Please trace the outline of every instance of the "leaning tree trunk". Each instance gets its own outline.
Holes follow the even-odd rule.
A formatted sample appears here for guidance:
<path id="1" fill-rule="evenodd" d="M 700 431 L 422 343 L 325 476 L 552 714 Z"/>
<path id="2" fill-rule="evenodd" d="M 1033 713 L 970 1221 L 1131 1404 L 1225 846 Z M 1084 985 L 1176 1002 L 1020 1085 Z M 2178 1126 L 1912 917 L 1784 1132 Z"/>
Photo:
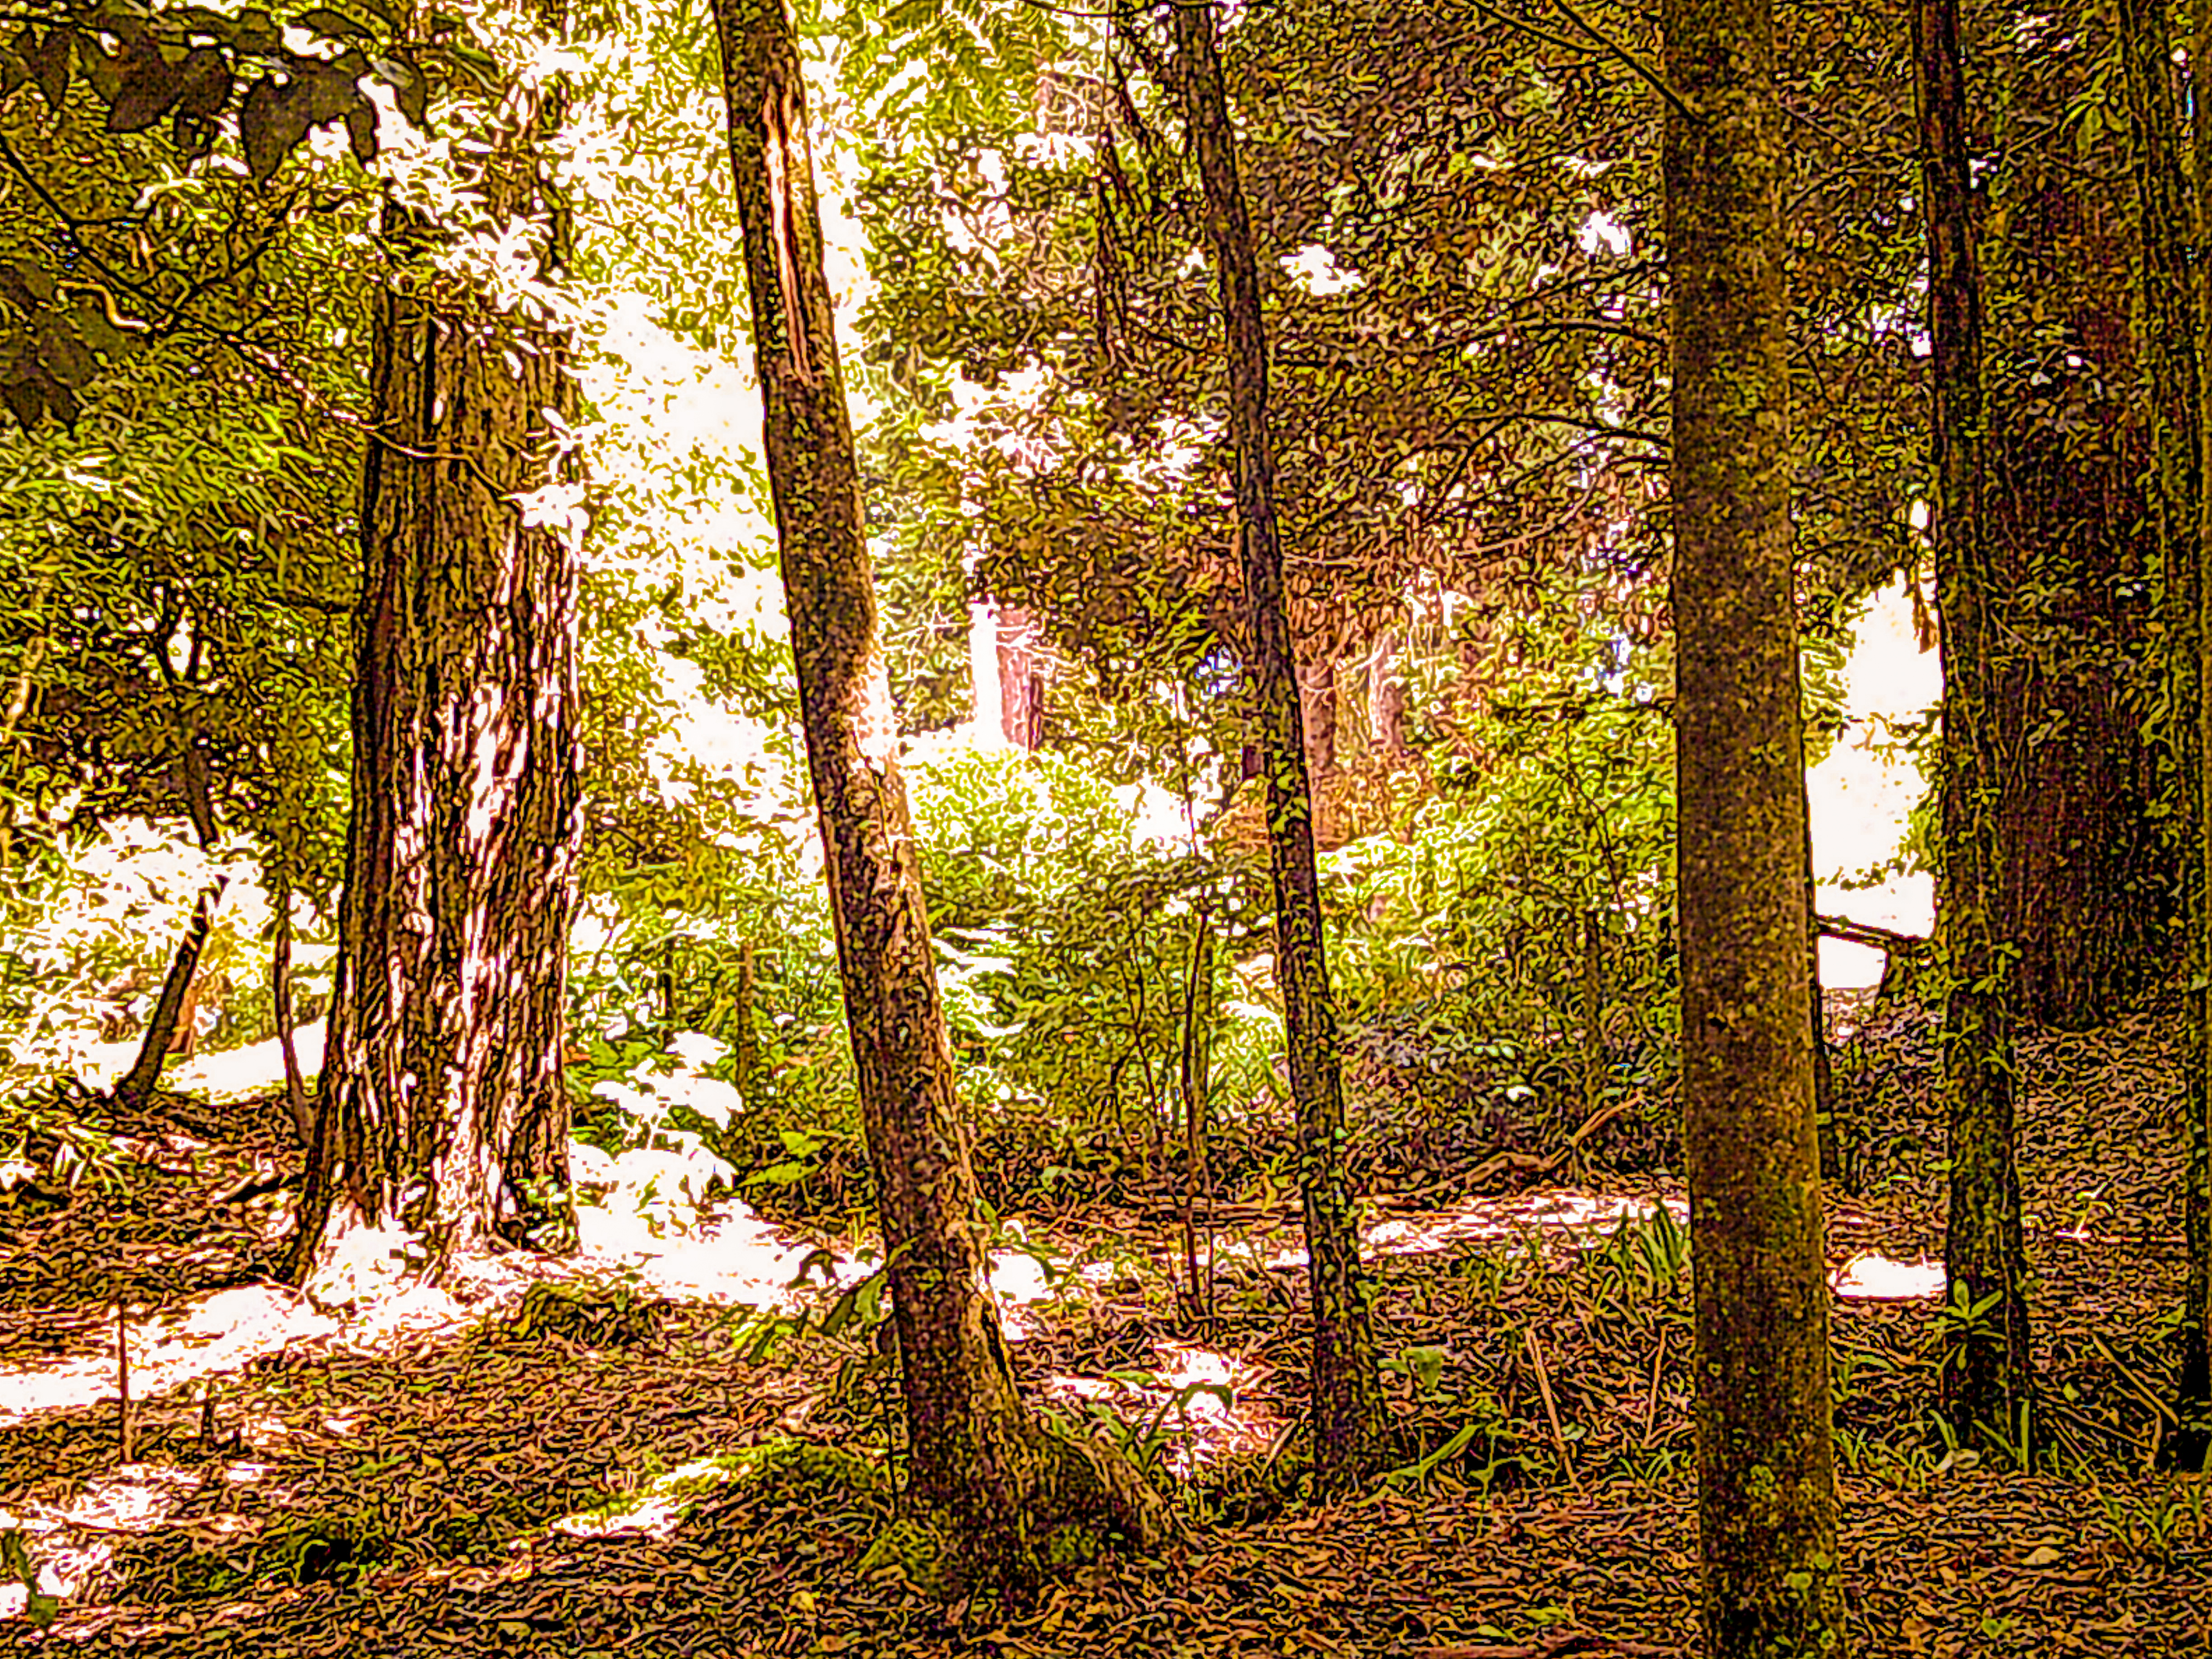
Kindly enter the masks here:
<path id="1" fill-rule="evenodd" d="M 1936 475 L 1935 545 L 1944 683 L 1939 777 L 1942 838 L 1936 937 L 1942 999 L 1940 1091 L 1946 1108 L 1950 1168 L 1945 1256 L 1954 1331 L 1941 1377 L 1941 1409 L 1959 1436 L 2027 1457 L 2032 1447 L 2033 1390 L 2020 1188 L 2014 1152 L 2014 1065 L 2008 976 L 2010 946 L 2002 935 L 1998 823 L 2013 782 L 1993 699 L 1998 676 L 1998 635 L 1992 608 L 2002 582 L 1992 553 L 1986 505 L 1987 419 L 1983 386 L 1983 295 L 1973 226 L 1966 94 L 1957 0 L 1917 0 L 1913 20 L 1926 233 L 1929 262 L 1931 447 Z"/>
<path id="2" fill-rule="evenodd" d="M 1111 1527 L 1146 1547 L 1164 1536 L 1169 1519 L 1162 1499 L 1117 1452 L 1050 1432 L 1019 1399 L 988 1288 L 973 1174 L 957 1117 L 953 1066 L 935 971 L 864 532 L 854 444 L 834 336 L 799 63 L 785 0 L 715 0 L 731 150 L 764 416 L 764 439 L 811 778 L 818 812 L 866 1139 L 877 1191 L 904 1386 L 909 1450 L 908 1496 L 956 1541 L 956 1578 L 1034 1584 L 1088 1531 Z"/>
<path id="3" fill-rule="evenodd" d="M 1696 1306 L 1698 1458 L 1706 1652 L 1719 1658 L 1844 1653 L 1827 1352 L 1829 1308 L 1812 1082 L 1804 868 L 1802 735 L 1790 509 L 1788 313 L 1779 186 L 1784 159 L 1771 0 L 1663 0 L 1661 27 L 1669 94 L 1662 155 L 1672 334 L 1673 605 L 1678 655 L 1677 746 L 1682 1069 Z"/>
<path id="4" fill-rule="evenodd" d="M 214 916 L 228 886 L 228 876 L 217 876 L 198 895 L 192 914 L 173 956 L 134 1063 L 111 1091 L 116 1101 L 134 1107 L 144 1106 L 156 1087 L 165 1062 L 178 1045 L 179 1026 L 192 1017 L 193 987 L 200 959 L 212 931 Z M 212 851 L 217 833 L 207 753 L 188 736 L 179 760 L 183 796 L 202 849 Z"/>
<path id="5" fill-rule="evenodd" d="M 1314 1332 L 1310 1379 L 1316 1484 L 1320 1492 L 1342 1491 L 1374 1473 L 1389 1450 L 1389 1428 L 1352 1204 L 1341 1155 L 1345 1119 L 1338 1034 L 1326 963 L 1300 684 L 1289 628 L 1274 499 L 1274 462 L 1267 412 L 1267 354 L 1261 292 L 1210 4 L 1182 4 L 1175 14 L 1182 100 L 1205 193 L 1206 231 L 1218 264 L 1229 358 L 1229 431 L 1235 454 L 1235 488 L 1277 922 L 1276 972 L 1284 1002 L 1311 1286 Z"/>
<path id="6" fill-rule="evenodd" d="M 419 1268 L 440 1274 L 461 1254 L 501 1240 L 559 1248 L 572 1243 L 573 1217 L 566 1194 L 568 1106 L 562 1079 L 566 960 L 581 832 L 574 548 L 560 517 L 528 509 L 560 506 L 574 475 L 565 451 L 576 407 L 564 338 L 531 315 L 418 258 L 406 260 L 377 301 L 371 363 L 374 426 L 364 463 L 349 825 L 326 1052 L 292 1272 L 335 1297 L 371 1278 Z M 481 210 L 495 226 L 542 226 L 534 254 L 541 269 L 557 264 L 564 227 L 537 155 L 560 114 L 549 94 L 510 88 L 476 180 Z M 428 254 L 439 233 L 417 221 L 394 232 L 395 254 Z M 412 1267 L 380 1241 L 361 1261 L 356 1234 L 411 1238 Z"/>
<path id="7" fill-rule="evenodd" d="M 2118 0 L 2136 190 L 2138 326 L 2151 398 L 2157 465 L 2153 497 L 2160 544 L 2165 627 L 2162 739 L 2168 751 L 2169 816 L 2182 848 L 2180 908 L 2184 938 L 2184 1116 L 2189 1158 L 2184 1207 L 2189 1258 L 2177 1401 L 2181 1426 L 2160 1449 L 2166 1466 L 2200 1469 L 2212 1444 L 2212 902 L 2205 767 L 2212 740 L 2207 727 L 2205 546 L 2203 318 L 2198 275 L 2204 231 L 2188 185 L 2181 109 L 2163 0 Z M 2212 8 L 2199 8 L 2199 46 L 2212 45 Z"/>

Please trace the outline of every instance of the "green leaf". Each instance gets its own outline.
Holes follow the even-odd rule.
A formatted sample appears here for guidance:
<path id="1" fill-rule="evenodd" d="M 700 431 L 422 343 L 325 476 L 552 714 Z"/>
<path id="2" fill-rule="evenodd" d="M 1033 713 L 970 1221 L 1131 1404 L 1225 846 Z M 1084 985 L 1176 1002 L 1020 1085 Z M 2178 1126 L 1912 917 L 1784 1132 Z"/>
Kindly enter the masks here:
<path id="1" fill-rule="evenodd" d="M 70 77 L 70 62 L 75 37 L 74 31 L 57 25 L 37 38 L 27 26 L 16 40 L 15 49 L 46 100 L 51 112 L 58 114 L 66 94 Z"/>
<path id="2" fill-rule="evenodd" d="M 305 137 L 310 125 L 301 110 L 299 83 L 263 78 L 248 91 L 240 112 L 240 133 L 250 175 L 258 185 L 271 178 L 292 149 Z"/>
<path id="3" fill-rule="evenodd" d="M 111 100 L 106 130 L 113 133 L 134 133 L 150 128 L 177 102 L 185 87 L 180 65 L 171 65 L 149 41 L 128 46 L 115 61 L 118 68 L 115 95 Z"/>

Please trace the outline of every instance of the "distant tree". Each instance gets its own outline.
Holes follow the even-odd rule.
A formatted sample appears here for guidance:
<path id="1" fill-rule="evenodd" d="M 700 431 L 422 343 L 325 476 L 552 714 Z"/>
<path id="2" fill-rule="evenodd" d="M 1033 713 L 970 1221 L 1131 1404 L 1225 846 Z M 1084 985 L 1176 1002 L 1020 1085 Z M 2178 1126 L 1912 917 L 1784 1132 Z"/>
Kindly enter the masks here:
<path id="1" fill-rule="evenodd" d="M 2189 190 L 2190 137 L 2185 129 L 2166 7 L 2160 0 L 2117 0 L 2134 164 L 2137 234 L 2136 313 L 2150 398 L 2157 465 L 2153 495 L 2160 544 L 2165 638 L 2160 735 L 2167 752 L 2170 818 L 2182 854 L 2180 920 L 2184 935 L 2184 1117 L 2187 1163 L 2184 1219 L 2189 1255 L 2176 1402 L 2180 1427 L 2161 1444 L 2162 1462 L 2199 1470 L 2212 1452 L 2212 818 L 2208 818 L 2206 763 L 2212 752 L 2212 672 L 2208 672 L 2205 551 L 2212 525 L 2208 492 L 2208 362 L 2212 362 L 2212 278 L 2203 270 L 2206 234 L 2212 229 L 2212 154 L 2197 150 L 2197 195 Z M 2200 67 L 2212 45 L 2212 5 L 2197 4 L 2190 100 L 2200 100 L 2212 87 Z M 2197 141 L 2210 134 L 2198 110 Z"/>
<path id="2" fill-rule="evenodd" d="M 961 1577 L 1031 1585 L 1081 1533 L 1110 1528 L 1146 1547 L 1167 1529 L 1164 1502 L 1120 1453 L 1049 1431 L 1019 1398 L 988 1288 L 973 1171 L 957 1110 L 956 1085 L 898 748 L 822 241 L 799 57 L 785 0 L 715 0 L 729 138 L 764 416 L 764 438 L 808 761 L 823 847 L 863 1123 L 884 1235 L 908 1419 L 910 1498 L 955 1536 Z"/>
<path id="3" fill-rule="evenodd" d="M 1938 780 L 1942 827 L 1936 927 L 1943 1000 L 1940 1085 L 1948 1130 L 1950 1175 L 1945 1249 L 1954 1339 L 1942 1374 L 1942 1410 L 1960 1436 L 2028 1453 L 2033 1394 L 2020 1190 L 2014 1155 L 2014 1061 L 2007 972 L 2014 949 L 1998 932 L 2002 914 L 1997 823 L 2014 776 L 1995 707 L 2000 636 L 1992 611 L 2003 583 L 1991 546 L 1986 497 L 1988 417 L 1983 387 L 1983 317 L 1958 0 L 1919 0 L 1912 15 L 1929 271 L 1931 443 L 1936 477 L 1934 528 L 1943 674 L 1942 729 Z"/>
<path id="4" fill-rule="evenodd" d="M 1662 8 L 1665 229 L 1673 338 L 1671 508 L 1674 547 L 1682 1073 L 1696 1301 L 1699 1515 L 1707 1652 L 1716 1656 L 1841 1655 L 1844 1643 L 1827 1354 L 1828 1301 L 1812 1085 L 1805 905 L 1802 753 L 1790 507 L 1789 337 L 1780 189 L 1784 158 L 1771 0 L 1667 0 Z"/>
<path id="5" fill-rule="evenodd" d="M 562 1076 L 566 959 L 580 829 L 572 463 L 568 451 L 576 407 L 564 336 L 532 304 L 435 266 L 459 234 L 394 203 L 385 208 L 391 274 L 373 319 L 371 419 L 360 507 L 362 585 L 355 621 L 352 804 L 324 1073 L 292 1270 L 307 1282 L 355 1264 L 349 1244 L 358 1233 L 410 1235 L 430 1272 L 495 1239 L 562 1245 L 574 1231 L 566 1196 L 569 1110 Z M 562 117 L 556 88 L 517 82 L 504 88 L 469 186 L 495 235 L 529 227 L 529 266 L 541 273 L 562 263 L 566 225 L 541 149 Z"/>
<path id="6" fill-rule="evenodd" d="M 1357 1227 L 1342 1158 L 1345 1118 L 1339 1038 L 1326 963 L 1301 684 L 1288 623 L 1275 502 L 1273 452 L 1267 416 L 1267 346 L 1261 290 L 1210 5 L 1182 4 L 1174 10 L 1179 86 L 1206 200 L 1206 228 L 1217 267 L 1229 355 L 1228 430 L 1233 457 L 1239 550 L 1249 619 L 1248 671 L 1258 734 L 1276 915 L 1275 971 L 1284 1005 L 1312 1293 L 1314 1334 L 1310 1385 L 1316 1486 L 1323 1492 L 1342 1490 L 1376 1470 L 1389 1447 L 1389 1427 Z"/>

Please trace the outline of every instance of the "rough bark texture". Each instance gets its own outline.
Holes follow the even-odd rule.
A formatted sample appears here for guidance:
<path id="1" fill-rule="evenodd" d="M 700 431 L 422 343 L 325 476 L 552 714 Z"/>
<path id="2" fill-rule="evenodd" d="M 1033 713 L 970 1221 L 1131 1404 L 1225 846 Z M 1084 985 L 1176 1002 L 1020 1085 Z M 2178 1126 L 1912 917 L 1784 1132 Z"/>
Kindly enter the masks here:
<path id="1" fill-rule="evenodd" d="M 1976 246 L 1958 0 L 1917 0 L 1913 18 L 1924 219 L 1929 260 L 1931 447 L 1936 479 L 1934 533 L 1943 676 L 1943 720 L 1938 775 L 1942 833 L 1936 940 L 1942 1006 L 1940 1090 L 1947 1116 L 1950 1170 L 1945 1257 L 1953 1316 L 1969 1315 L 1946 1346 L 1940 1408 L 1962 1440 L 2026 1451 L 2032 1443 L 2033 1390 L 2020 1188 L 2014 1156 L 2014 1053 L 2009 1007 L 2008 944 L 2002 935 L 1998 823 L 2013 788 L 2014 763 L 2002 746 L 1993 697 L 2001 669 L 1992 605 L 2001 588 L 1986 512 L 1987 418 L 1983 385 L 1983 293 Z"/>
<path id="2" fill-rule="evenodd" d="M 764 412 L 765 443 L 809 763 L 822 833 L 861 1111 L 884 1232 L 907 1411 L 909 1495 L 961 1541 L 959 1578 L 1031 1584 L 1084 1529 L 1110 1527 L 1146 1547 L 1167 1532 L 1165 1505 L 1127 1461 L 1101 1445 L 1050 1434 L 1019 1400 L 988 1286 L 972 1170 L 957 1119 L 953 1075 L 881 646 L 848 408 L 836 349 L 799 59 L 784 0 L 716 0 L 730 143 Z"/>
<path id="3" fill-rule="evenodd" d="M 2159 755 L 2143 736 L 2155 696 L 2155 620 L 2151 580 L 2156 554 L 2143 483 L 2151 462 L 2145 425 L 2124 390 L 2137 374 L 2126 302 L 2130 226 L 2112 145 L 2083 166 L 2067 112 L 2117 95 L 2102 80 L 2101 18 L 2083 7 L 2080 46 L 2012 58 L 2018 80 L 1992 94 L 2008 104 L 2004 163 L 1986 182 L 2006 229 L 1982 249 L 1994 331 L 1988 359 L 1990 476 L 1986 535 L 2002 580 L 1990 596 L 1994 626 L 2008 647 L 1990 691 L 1997 743 L 2014 760 L 1996 820 L 2002 904 L 1996 931 L 2018 948 L 2008 988 L 2016 1017 L 2036 1024 L 2083 1030 L 2102 1024 L 2167 972 L 2177 852 L 2150 810 L 2159 794 Z"/>
<path id="4" fill-rule="evenodd" d="M 1784 155 L 1771 0 L 1667 0 L 1661 11 L 1665 79 L 1671 88 L 1662 155 L 1672 326 L 1673 605 L 1679 659 L 1677 733 L 1683 1096 L 1696 1303 L 1699 1514 L 1707 1651 L 1715 1656 L 1841 1654 L 1844 1645 L 1827 1355 L 1828 1302 L 1812 1087 L 1805 902 L 1802 743 L 1790 515 L 1788 324 L 1779 191 Z"/>
<path id="5" fill-rule="evenodd" d="M 1376 1470 L 1388 1450 L 1389 1428 L 1353 1208 L 1341 1156 L 1345 1122 L 1339 1045 L 1325 957 L 1300 687 L 1289 627 L 1274 503 L 1274 466 L 1267 415 L 1267 358 L 1261 293 L 1210 5 L 1183 5 L 1175 14 L 1183 103 L 1204 189 L 1207 234 L 1218 270 L 1229 357 L 1229 423 L 1251 647 L 1250 661 L 1277 917 L 1276 975 L 1284 1001 L 1314 1312 L 1311 1402 L 1316 1490 L 1343 1491 Z"/>
<path id="6" fill-rule="evenodd" d="M 2168 805 L 2182 848 L 2180 909 L 2184 939 L 2185 1031 L 2184 1120 L 2189 1153 L 2185 1215 L 2189 1254 L 2177 1401 L 2182 1428 L 2161 1445 L 2162 1462 L 2187 1469 L 2203 1468 L 2212 1443 L 2207 1410 L 2212 1391 L 2212 942 L 2205 763 L 2212 742 L 2208 728 L 2204 558 L 2204 424 L 2202 301 L 2192 264 L 2203 230 L 2188 182 L 2182 112 L 2163 0 L 2117 0 L 2136 185 L 2138 326 L 2151 402 L 2157 465 L 2153 495 L 2159 534 L 2166 639 L 2160 732 L 2168 757 Z"/>
<path id="7" fill-rule="evenodd" d="M 378 1237 L 400 1231 L 418 1242 L 416 1266 L 432 1273 L 495 1240 L 564 1245 L 574 1229 L 566 1193 L 568 1107 L 562 1080 L 566 958 L 580 841 L 576 581 L 567 532 L 526 526 L 517 501 L 567 476 L 561 440 L 575 411 L 564 341 L 517 311 L 501 310 L 460 278 L 417 267 L 396 277 L 378 301 L 373 349 L 374 432 L 364 464 L 349 827 L 327 1048 L 293 1273 L 336 1297 L 398 1267 Z M 535 147 L 556 115 L 518 88 L 504 106 L 513 122 L 482 159 L 481 207 L 501 226 L 528 216 L 559 227 L 538 168 Z M 429 233 L 412 225 L 401 233 L 420 247 Z"/>

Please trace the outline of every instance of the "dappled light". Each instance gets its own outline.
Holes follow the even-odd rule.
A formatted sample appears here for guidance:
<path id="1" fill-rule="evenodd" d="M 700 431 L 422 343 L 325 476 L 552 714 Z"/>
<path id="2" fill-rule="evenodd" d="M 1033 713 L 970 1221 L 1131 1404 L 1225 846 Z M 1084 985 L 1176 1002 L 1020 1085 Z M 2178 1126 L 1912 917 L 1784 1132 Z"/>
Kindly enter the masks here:
<path id="1" fill-rule="evenodd" d="M 2206 1032 L 2204 553 L 2206 52 L 2176 7 L 1553 3 L 885 6 L 0 0 L 0 1650 L 217 1659 L 1708 1659 L 1846 1650 L 1863 1659 L 2203 1659 L 2212 1580 Z"/>

